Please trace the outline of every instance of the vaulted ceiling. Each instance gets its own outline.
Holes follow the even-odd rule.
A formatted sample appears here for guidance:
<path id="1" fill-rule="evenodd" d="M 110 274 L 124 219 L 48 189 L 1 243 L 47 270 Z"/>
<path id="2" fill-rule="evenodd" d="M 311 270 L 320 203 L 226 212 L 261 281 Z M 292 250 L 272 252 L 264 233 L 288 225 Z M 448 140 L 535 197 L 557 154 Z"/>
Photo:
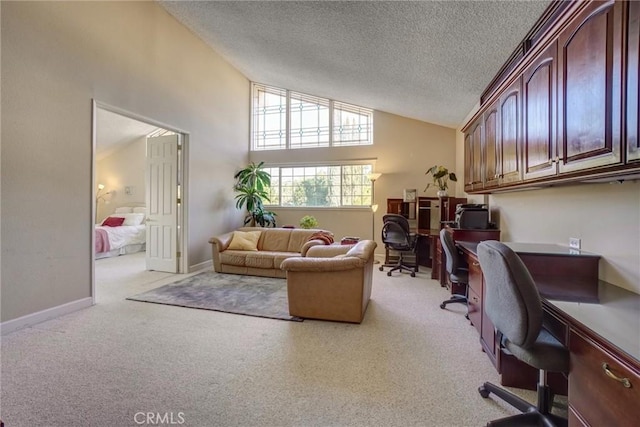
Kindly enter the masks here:
<path id="1" fill-rule="evenodd" d="M 449 127 L 458 127 L 477 103 L 482 92 L 551 1 L 547 0 L 519 0 L 467 1 L 159 1 L 163 7 L 212 47 L 252 81 L 299 91 L 359 105 Z"/>

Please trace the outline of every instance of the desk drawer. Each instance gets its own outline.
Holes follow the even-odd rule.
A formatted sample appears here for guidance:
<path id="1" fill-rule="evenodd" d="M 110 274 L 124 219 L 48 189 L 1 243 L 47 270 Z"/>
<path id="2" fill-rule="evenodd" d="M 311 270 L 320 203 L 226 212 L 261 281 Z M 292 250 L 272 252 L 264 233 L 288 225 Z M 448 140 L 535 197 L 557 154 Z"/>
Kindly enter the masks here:
<path id="1" fill-rule="evenodd" d="M 483 273 L 477 259 L 469 258 L 468 261 L 468 265 L 469 273 L 468 277 L 469 283 L 469 287 L 478 295 L 483 295 Z"/>
<path id="2" fill-rule="evenodd" d="M 468 313 L 469 319 L 478 332 L 481 337 L 482 334 L 482 313 L 483 315 L 482 302 L 481 297 L 473 291 L 470 287 L 468 290 Z"/>
<path id="3" fill-rule="evenodd" d="M 569 404 L 571 409 L 589 425 L 594 426 L 614 425 L 618 427 L 627 426 L 637 426 L 640 419 L 640 373 L 607 351 L 596 343 L 572 330 L 570 334 L 570 343 L 571 361 L 569 377 Z M 604 363 L 612 376 L 629 381 L 629 387 L 625 387 L 621 381 L 610 377 L 604 369 Z"/>

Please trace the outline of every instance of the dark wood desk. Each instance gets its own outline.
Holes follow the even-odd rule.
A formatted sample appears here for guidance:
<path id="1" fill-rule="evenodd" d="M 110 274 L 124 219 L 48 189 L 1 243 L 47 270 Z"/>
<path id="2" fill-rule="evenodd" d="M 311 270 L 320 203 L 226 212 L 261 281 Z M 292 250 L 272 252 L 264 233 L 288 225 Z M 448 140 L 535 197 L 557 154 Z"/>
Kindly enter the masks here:
<path id="1" fill-rule="evenodd" d="M 596 293 L 599 303 L 586 303 L 580 300 L 580 292 L 576 297 L 579 301 L 569 301 L 562 280 L 552 280 L 545 283 L 540 287 L 543 302 L 545 328 L 569 348 L 571 360 L 568 378 L 568 393 L 570 426 L 596 425 L 636 426 L 640 415 L 640 295 L 602 281 L 598 281 Z M 477 242 L 456 242 L 465 254 L 470 266 L 470 292 L 474 289 L 476 301 L 470 301 L 470 319 L 479 332 L 481 345 L 502 376 L 502 385 L 531 388 L 522 381 L 535 381 L 535 370 L 528 369 L 533 378 L 523 379 L 523 372 L 527 372 L 522 363 L 505 356 L 496 339 L 493 326 L 484 312 L 484 280 L 476 253 Z M 563 274 L 565 270 L 554 265 L 567 262 L 563 248 L 547 247 L 550 253 L 545 263 L 547 271 Z M 529 255 L 536 253 L 541 257 L 545 256 L 544 245 L 539 245 L 538 251 L 531 250 L 534 245 L 508 243 L 516 252 L 523 251 Z M 561 299 L 555 299 L 549 285 L 554 283 L 560 285 Z M 598 257 L 593 254 L 583 254 L 587 257 Z M 625 378 L 630 387 L 624 386 Z M 537 285 L 539 280 L 532 274 Z M 548 296 L 542 295 L 543 288 Z M 591 286 L 588 280 L 586 286 Z"/>

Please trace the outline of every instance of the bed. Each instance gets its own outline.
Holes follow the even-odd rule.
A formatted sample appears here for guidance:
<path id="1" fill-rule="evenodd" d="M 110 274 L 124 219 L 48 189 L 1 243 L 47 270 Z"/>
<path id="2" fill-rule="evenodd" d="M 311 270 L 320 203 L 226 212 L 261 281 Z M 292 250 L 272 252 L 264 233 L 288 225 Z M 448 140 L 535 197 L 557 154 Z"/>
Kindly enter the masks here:
<path id="1" fill-rule="evenodd" d="M 146 245 L 146 227 L 144 223 L 146 209 L 143 207 L 120 207 L 97 225 L 95 227 L 95 259 L 111 257 L 145 251 Z"/>

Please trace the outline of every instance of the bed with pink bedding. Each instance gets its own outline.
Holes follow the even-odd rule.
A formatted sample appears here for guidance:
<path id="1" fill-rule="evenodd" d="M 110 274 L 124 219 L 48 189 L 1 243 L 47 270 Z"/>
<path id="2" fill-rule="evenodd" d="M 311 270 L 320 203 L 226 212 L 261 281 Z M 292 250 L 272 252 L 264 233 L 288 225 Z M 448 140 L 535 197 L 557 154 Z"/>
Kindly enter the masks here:
<path id="1" fill-rule="evenodd" d="M 125 210 L 133 208 L 118 208 L 115 213 L 110 215 L 102 221 L 100 225 L 95 226 L 95 258 L 97 259 L 116 256 L 144 251 L 146 246 L 146 227 L 144 223 L 144 211 L 135 212 Z"/>

